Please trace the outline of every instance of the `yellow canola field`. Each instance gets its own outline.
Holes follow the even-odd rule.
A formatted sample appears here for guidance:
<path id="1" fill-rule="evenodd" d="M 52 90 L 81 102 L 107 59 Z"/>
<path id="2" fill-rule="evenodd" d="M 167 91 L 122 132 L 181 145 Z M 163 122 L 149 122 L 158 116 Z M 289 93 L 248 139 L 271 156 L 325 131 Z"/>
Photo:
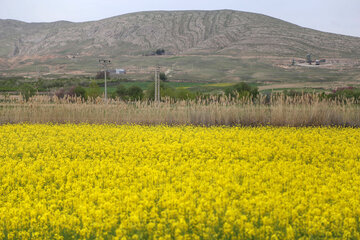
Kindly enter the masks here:
<path id="1" fill-rule="evenodd" d="M 193 127 L 89 125 L 0 125 L 0 239 L 310 239 L 360 239 L 360 130 L 349 128 L 286 128 L 264 127 L 253 128 L 229 127 Z"/>

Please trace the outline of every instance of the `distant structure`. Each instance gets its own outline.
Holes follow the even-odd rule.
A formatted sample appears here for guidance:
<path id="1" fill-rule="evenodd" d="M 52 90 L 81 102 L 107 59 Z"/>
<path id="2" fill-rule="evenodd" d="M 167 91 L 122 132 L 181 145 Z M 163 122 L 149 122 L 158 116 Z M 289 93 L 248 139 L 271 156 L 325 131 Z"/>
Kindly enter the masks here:
<path id="1" fill-rule="evenodd" d="M 112 70 L 108 70 L 108 73 L 111 78 L 116 78 L 114 79 L 118 78 L 119 79 L 123 77 L 123 75 L 127 74 L 126 70 L 124 69 L 110 69 Z"/>
<path id="2" fill-rule="evenodd" d="M 126 70 L 124 69 L 114 69 L 107 71 L 112 75 L 121 75 L 126 74 Z"/>

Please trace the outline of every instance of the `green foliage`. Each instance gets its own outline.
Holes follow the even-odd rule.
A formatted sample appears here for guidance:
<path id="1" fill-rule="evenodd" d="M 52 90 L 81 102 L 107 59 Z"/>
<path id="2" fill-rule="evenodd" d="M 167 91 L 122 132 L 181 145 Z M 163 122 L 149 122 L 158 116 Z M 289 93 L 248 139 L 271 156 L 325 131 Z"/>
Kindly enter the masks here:
<path id="1" fill-rule="evenodd" d="M 22 96 L 25 101 L 27 101 L 33 96 L 36 94 L 36 90 L 32 85 L 28 84 L 23 84 L 19 89 Z"/>
<path id="2" fill-rule="evenodd" d="M 306 57 L 306 62 L 310 64 L 312 63 L 312 59 L 311 54 L 307 54 Z"/>
<path id="3" fill-rule="evenodd" d="M 146 93 L 145 97 L 150 100 L 154 100 L 155 90 L 155 83 L 153 83 L 149 85 L 146 91 Z M 162 82 L 160 82 L 160 91 L 161 97 L 165 96 L 164 94 L 166 89 L 169 88 Z"/>
<path id="4" fill-rule="evenodd" d="M 326 96 L 330 99 L 353 99 L 356 101 L 360 101 L 360 89 L 351 87 L 346 87 L 348 88 L 343 88 L 335 90 L 331 93 Z"/>
<path id="5" fill-rule="evenodd" d="M 179 89 L 181 90 L 176 90 L 175 94 L 175 98 L 181 100 L 187 100 L 194 99 L 196 98 L 196 94 L 185 89 Z"/>
<path id="6" fill-rule="evenodd" d="M 87 99 L 87 95 L 86 91 L 83 87 L 79 86 L 77 86 L 74 90 L 75 96 L 80 97 L 84 100 L 86 101 Z"/>
<path id="7" fill-rule="evenodd" d="M 161 48 L 162 49 L 157 49 L 155 52 L 156 55 L 164 55 L 165 54 L 165 50 Z"/>
<path id="8" fill-rule="evenodd" d="M 130 86 L 128 89 L 123 85 L 118 85 L 112 97 L 115 98 L 116 96 L 125 101 L 129 100 L 133 101 L 138 100 L 142 100 L 144 96 L 144 94 L 142 88 L 138 86 L 134 85 Z"/>
<path id="9" fill-rule="evenodd" d="M 161 82 L 160 83 L 160 91 L 161 97 L 169 97 L 176 100 L 183 100 L 194 99 L 196 98 L 196 94 L 186 89 L 176 89 L 172 87 L 171 88 L 168 84 Z M 148 88 L 146 92 L 146 98 L 150 100 L 154 100 L 155 90 L 155 86 L 153 82 Z"/>
<path id="10" fill-rule="evenodd" d="M 142 100 L 144 96 L 143 90 L 139 87 L 137 86 L 132 86 L 127 90 L 127 94 L 130 100 Z"/>
<path id="11" fill-rule="evenodd" d="M 97 81 L 92 81 L 89 86 L 87 94 L 89 98 L 94 99 L 100 96 L 101 96 L 101 90 L 97 83 L 95 82 Z"/>
<path id="12" fill-rule="evenodd" d="M 117 95 L 120 99 L 124 100 L 128 99 L 127 98 L 128 93 L 126 87 L 123 85 L 118 85 L 115 91 L 116 97 Z"/>
<path id="13" fill-rule="evenodd" d="M 302 92 L 291 89 L 292 90 L 284 90 L 283 93 L 285 96 L 292 97 L 296 97 L 304 95 L 304 92 Z"/>
<path id="14" fill-rule="evenodd" d="M 247 98 L 249 97 L 254 99 L 255 98 L 259 95 L 259 92 L 257 87 L 253 87 L 246 83 L 242 82 L 232 86 L 225 89 L 225 94 L 233 98 L 237 97 L 240 98 Z"/>
<path id="15" fill-rule="evenodd" d="M 167 81 L 168 79 L 165 73 L 164 72 L 160 72 L 159 76 L 161 81 Z"/>

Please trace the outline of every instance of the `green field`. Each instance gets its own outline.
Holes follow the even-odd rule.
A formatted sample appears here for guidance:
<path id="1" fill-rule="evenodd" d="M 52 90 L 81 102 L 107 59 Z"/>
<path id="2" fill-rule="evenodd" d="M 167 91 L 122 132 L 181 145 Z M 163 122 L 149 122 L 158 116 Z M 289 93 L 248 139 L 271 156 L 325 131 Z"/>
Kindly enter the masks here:
<path id="1" fill-rule="evenodd" d="M 165 86 L 171 88 L 179 90 L 184 89 L 184 90 L 188 90 L 194 92 L 210 92 L 214 91 L 223 90 L 228 87 L 234 85 L 234 83 L 220 83 L 216 84 L 209 82 L 164 82 Z M 137 86 L 144 90 L 147 90 L 154 83 L 150 81 L 146 81 L 148 82 L 127 82 L 117 83 L 113 85 L 109 85 L 107 88 L 110 94 L 116 91 L 117 86 L 122 85 L 127 88 L 131 87 L 132 86 Z M 101 87 L 101 89 L 104 93 L 104 87 Z"/>

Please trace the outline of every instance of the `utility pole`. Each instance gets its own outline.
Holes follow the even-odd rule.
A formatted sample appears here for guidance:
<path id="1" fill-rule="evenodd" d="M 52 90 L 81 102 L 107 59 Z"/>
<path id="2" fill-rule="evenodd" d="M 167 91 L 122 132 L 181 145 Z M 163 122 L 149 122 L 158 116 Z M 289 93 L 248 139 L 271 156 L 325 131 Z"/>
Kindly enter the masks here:
<path id="1" fill-rule="evenodd" d="M 99 59 L 99 63 L 103 65 L 104 73 L 104 81 L 105 95 L 104 93 L 105 97 L 105 101 L 107 104 L 107 78 L 106 78 L 108 67 L 107 69 L 108 65 L 112 62 L 109 60 L 103 59 Z"/>
<path id="2" fill-rule="evenodd" d="M 160 92 L 160 67 L 158 64 L 155 69 L 155 94 L 154 98 L 156 102 L 159 102 L 160 100 L 160 95 L 161 97 Z"/>

